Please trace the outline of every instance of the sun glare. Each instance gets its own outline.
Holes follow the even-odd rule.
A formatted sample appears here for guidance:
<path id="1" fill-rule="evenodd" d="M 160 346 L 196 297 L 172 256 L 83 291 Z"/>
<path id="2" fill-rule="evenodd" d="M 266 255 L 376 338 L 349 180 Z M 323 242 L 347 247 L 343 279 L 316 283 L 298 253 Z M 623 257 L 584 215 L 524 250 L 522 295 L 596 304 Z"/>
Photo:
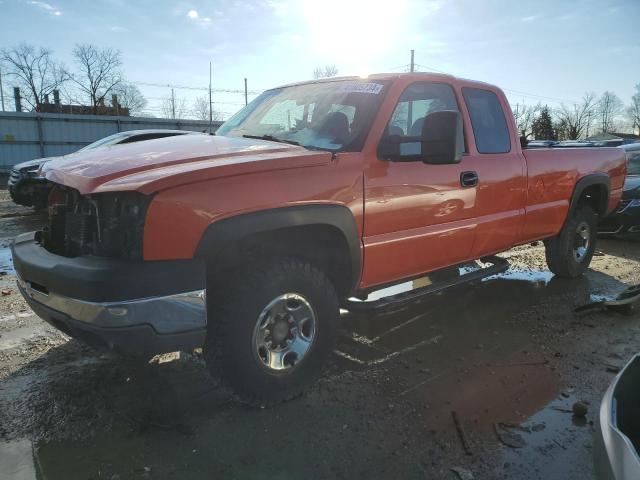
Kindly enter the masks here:
<path id="1" fill-rule="evenodd" d="M 406 4 L 406 0 L 397 0 L 393 3 L 371 0 L 326 0 L 322 2 L 309 1 L 302 4 L 303 13 L 316 53 L 336 59 L 347 58 L 358 58 L 363 61 L 376 55 L 390 47 L 390 40 L 401 26 L 404 17 Z M 360 71 L 366 69 L 364 63 L 360 67 Z"/>

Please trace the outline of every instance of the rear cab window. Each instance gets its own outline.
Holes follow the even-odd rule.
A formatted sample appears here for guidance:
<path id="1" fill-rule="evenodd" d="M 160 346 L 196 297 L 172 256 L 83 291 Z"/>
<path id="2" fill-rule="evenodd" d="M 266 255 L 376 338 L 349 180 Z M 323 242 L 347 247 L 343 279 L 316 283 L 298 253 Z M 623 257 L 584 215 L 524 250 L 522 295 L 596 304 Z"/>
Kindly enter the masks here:
<path id="1" fill-rule="evenodd" d="M 484 154 L 489 154 L 508 153 L 511 149 L 510 135 L 504 111 L 500 102 L 496 94 L 492 91 L 476 88 L 464 87 L 462 92 L 469 114 L 476 146 L 478 152 Z"/>

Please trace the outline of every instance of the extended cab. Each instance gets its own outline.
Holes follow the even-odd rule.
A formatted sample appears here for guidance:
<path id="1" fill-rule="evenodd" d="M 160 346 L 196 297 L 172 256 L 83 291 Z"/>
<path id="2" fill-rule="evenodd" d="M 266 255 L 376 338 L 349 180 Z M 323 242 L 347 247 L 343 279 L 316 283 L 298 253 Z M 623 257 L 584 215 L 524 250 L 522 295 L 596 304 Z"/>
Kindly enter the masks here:
<path id="1" fill-rule="evenodd" d="M 241 398 L 266 404 L 293 396 L 315 379 L 331 349 L 344 300 L 453 265 L 492 255 L 520 244 L 545 240 L 548 267 L 558 276 L 576 277 L 587 269 L 595 248 L 597 218 L 611 212 L 620 200 L 626 169 L 623 152 L 616 148 L 522 149 L 504 92 L 488 84 L 441 75 L 419 73 L 321 80 L 268 90 L 227 121 L 214 136 L 184 136 L 137 143 L 110 152 L 97 149 L 46 164 L 46 178 L 55 184 L 49 198 L 50 224 L 42 231 L 17 237 L 12 247 L 21 292 L 38 315 L 75 338 L 125 352 L 151 354 L 203 346 L 208 368 L 232 385 Z"/>

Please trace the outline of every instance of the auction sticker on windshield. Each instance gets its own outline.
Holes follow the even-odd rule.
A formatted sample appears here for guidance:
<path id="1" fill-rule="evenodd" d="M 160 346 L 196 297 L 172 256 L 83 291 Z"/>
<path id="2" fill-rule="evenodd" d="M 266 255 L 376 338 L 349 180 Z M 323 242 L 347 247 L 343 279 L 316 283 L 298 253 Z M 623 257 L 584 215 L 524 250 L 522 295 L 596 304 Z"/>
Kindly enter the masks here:
<path id="1" fill-rule="evenodd" d="M 339 91 L 343 92 L 354 93 L 359 93 L 378 94 L 383 90 L 384 85 L 375 83 L 348 83 L 350 84 L 340 85 Z"/>

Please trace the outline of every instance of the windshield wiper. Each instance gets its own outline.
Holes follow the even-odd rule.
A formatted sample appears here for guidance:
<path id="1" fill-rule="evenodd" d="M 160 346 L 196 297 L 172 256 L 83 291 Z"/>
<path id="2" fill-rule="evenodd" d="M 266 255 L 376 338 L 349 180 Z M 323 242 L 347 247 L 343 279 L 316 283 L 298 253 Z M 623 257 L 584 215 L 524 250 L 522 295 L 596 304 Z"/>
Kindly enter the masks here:
<path id="1" fill-rule="evenodd" d="M 244 134 L 241 136 L 245 138 L 265 140 L 270 141 L 289 144 L 297 146 L 301 146 L 300 143 L 292 140 L 283 139 L 275 137 L 271 135 L 254 135 Z"/>

